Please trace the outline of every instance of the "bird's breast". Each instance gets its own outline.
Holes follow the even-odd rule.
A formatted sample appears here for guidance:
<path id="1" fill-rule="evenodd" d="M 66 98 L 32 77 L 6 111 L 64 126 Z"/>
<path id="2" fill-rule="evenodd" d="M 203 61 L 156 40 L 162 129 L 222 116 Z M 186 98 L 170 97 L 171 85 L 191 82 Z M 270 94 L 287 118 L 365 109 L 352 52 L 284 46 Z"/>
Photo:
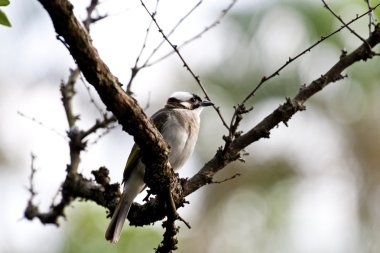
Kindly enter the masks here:
<path id="1" fill-rule="evenodd" d="M 188 110 L 179 110 L 174 113 L 170 115 L 167 121 L 162 130 L 162 134 L 170 148 L 169 160 L 174 170 L 180 169 L 188 159 L 192 153 L 194 149 L 198 137 L 199 127 L 200 123 L 199 114 L 193 112 Z"/>

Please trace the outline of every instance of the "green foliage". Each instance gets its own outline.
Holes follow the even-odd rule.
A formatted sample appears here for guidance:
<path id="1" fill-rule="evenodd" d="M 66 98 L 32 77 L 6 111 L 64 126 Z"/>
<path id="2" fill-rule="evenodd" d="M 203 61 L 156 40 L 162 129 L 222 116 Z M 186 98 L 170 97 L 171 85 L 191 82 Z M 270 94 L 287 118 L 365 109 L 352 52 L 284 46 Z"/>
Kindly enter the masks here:
<path id="1" fill-rule="evenodd" d="M 11 24 L 5 13 L 0 9 L 0 24 L 6 26 L 11 27 Z M 0 6 L 6 6 L 10 4 L 10 1 L 8 0 L 0 0 Z"/>
<path id="2" fill-rule="evenodd" d="M 10 1 L 8 0 L 0 0 L 0 6 L 6 6 L 10 4 Z"/>
<path id="3" fill-rule="evenodd" d="M 1 9 L 0 12 L 0 24 L 6 26 L 11 27 L 11 24 L 6 15 Z"/>
<path id="4" fill-rule="evenodd" d="M 119 253 L 137 252 L 141 253 L 148 252 L 153 252 L 153 248 L 157 247 L 161 239 L 160 232 L 151 227 L 147 227 L 137 228 L 128 226 L 128 221 L 126 221 L 123 232 L 119 241 L 117 244 L 112 244 L 104 239 L 104 234 L 108 224 L 109 220 L 105 218 L 106 214 L 104 209 L 99 207 L 94 204 L 86 203 L 80 204 L 79 202 L 73 210 L 73 213 L 69 214 L 70 219 L 70 223 L 67 228 L 67 234 L 63 244 L 62 249 L 57 252 L 66 253 L 75 253 L 79 252 L 84 253 L 99 253 L 103 252 L 114 253 Z"/>

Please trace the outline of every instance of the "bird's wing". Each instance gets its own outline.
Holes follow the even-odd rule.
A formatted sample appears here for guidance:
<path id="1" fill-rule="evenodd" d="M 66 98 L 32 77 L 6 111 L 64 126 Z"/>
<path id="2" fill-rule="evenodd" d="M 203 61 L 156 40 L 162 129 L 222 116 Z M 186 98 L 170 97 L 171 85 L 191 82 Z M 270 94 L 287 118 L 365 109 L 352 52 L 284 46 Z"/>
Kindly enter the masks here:
<path id="1" fill-rule="evenodd" d="M 123 183 L 127 181 L 129 178 L 133 170 L 137 165 L 141 158 L 141 154 L 139 146 L 136 144 L 134 144 L 132 148 L 131 152 L 129 156 L 124 170 L 123 177 Z"/>
<path id="2" fill-rule="evenodd" d="M 154 114 L 152 115 L 151 120 L 156 127 L 161 134 L 163 129 L 163 128 L 168 119 L 170 114 L 171 114 L 172 110 L 171 110 L 164 108 L 159 110 Z"/>
<path id="3" fill-rule="evenodd" d="M 138 145 L 134 144 L 132 148 L 131 152 L 128 158 L 127 163 L 124 170 L 123 179 L 123 183 L 126 182 L 129 178 L 133 170 L 137 165 L 142 157 L 140 149 Z M 167 109 L 161 109 L 158 111 L 153 115 L 152 114 L 151 120 L 156 127 L 159 131 L 160 132 L 162 132 L 163 127 L 165 123 L 169 116 L 168 111 Z"/>

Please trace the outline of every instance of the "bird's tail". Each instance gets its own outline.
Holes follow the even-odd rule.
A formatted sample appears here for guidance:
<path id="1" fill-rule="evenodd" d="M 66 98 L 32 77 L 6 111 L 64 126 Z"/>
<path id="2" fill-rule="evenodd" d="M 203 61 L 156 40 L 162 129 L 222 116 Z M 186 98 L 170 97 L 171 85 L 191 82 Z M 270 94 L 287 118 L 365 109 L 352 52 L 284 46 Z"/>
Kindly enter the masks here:
<path id="1" fill-rule="evenodd" d="M 138 194 L 140 190 L 139 187 L 129 187 L 129 189 L 128 190 L 124 189 L 123 194 L 122 192 L 121 198 L 115 210 L 110 223 L 106 231 L 105 236 L 106 240 L 110 241 L 113 243 L 117 243 L 120 237 L 123 226 L 126 219 L 129 211 L 134 199 Z"/>

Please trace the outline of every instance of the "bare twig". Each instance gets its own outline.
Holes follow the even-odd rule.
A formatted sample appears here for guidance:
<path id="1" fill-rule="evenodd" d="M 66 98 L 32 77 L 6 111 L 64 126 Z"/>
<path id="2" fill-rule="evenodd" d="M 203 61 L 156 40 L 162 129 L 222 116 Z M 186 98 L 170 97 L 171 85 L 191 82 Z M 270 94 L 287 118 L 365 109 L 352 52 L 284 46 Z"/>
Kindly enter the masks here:
<path id="1" fill-rule="evenodd" d="M 106 206 L 112 211 L 116 206 L 117 201 L 120 196 L 119 184 L 110 184 L 108 179 L 108 170 L 102 167 L 97 174 L 96 182 L 85 178 L 80 174 L 76 174 L 76 173 L 68 175 L 61 187 L 61 198 L 60 202 L 56 204 L 52 203 L 49 210 L 46 212 L 41 212 L 37 206 L 33 204 L 33 195 L 29 200 L 23 215 L 29 220 L 36 218 L 43 224 L 52 224 L 58 226 L 59 224 L 59 218 L 65 218 L 64 210 L 68 206 L 77 198 L 84 199 L 90 199 L 99 205 Z"/>
<path id="2" fill-rule="evenodd" d="M 173 33 L 186 18 L 187 18 L 202 4 L 203 0 L 198 1 L 193 7 L 185 16 L 181 18 L 178 22 L 169 32 L 169 33 L 165 35 L 169 38 Z M 150 65 L 152 65 L 155 63 L 149 64 L 149 62 L 154 55 L 164 43 L 167 40 L 163 39 L 157 46 L 155 49 L 153 49 L 151 53 L 147 58 L 142 67 L 146 67 Z M 155 14 L 156 13 L 156 9 L 153 13 Z M 174 52 L 173 50 L 172 53 Z M 157 60 L 156 62 L 158 62 Z"/>
<path id="3" fill-rule="evenodd" d="M 261 80 L 247 96 L 242 100 L 241 104 L 245 103 L 256 94 L 257 90 L 266 82 L 276 76 L 280 74 L 281 71 L 291 63 L 305 54 L 318 45 L 322 42 L 331 37 L 339 32 L 347 26 L 362 18 L 363 17 L 380 6 L 380 4 L 375 5 L 377 6 L 372 7 L 366 12 L 362 13 L 362 14 L 357 16 L 353 19 L 333 32 L 325 36 L 321 36 L 321 38 L 310 46 L 295 56 L 293 57 L 289 57 L 289 59 L 280 67 L 271 74 L 271 75 L 262 77 Z"/>
<path id="4" fill-rule="evenodd" d="M 86 81 L 82 76 L 81 74 L 80 79 L 81 80 L 83 84 L 86 89 L 88 95 L 90 99 L 90 103 L 94 106 L 101 116 L 104 116 L 105 112 L 104 111 L 96 102 L 92 94 L 91 89 L 91 88 Z"/>
<path id="5" fill-rule="evenodd" d="M 368 14 L 369 19 L 368 26 L 369 35 L 370 35 L 372 31 L 372 27 L 374 28 L 376 24 L 376 19 L 373 14 L 373 11 L 370 11 Z M 372 8 L 369 0 L 363 0 L 366 2 L 368 9 L 369 10 L 373 9 Z"/>
<path id="6" fill-rule="evenodd" d="M 239 173 L 237 173 L 232 176 L 223 180 L 219 181 L 212 180 L 211 183 L 212 184 L 220 184 L 234 179 L 242 175 Z"/>
<path id="7" fill-rule="evenodd" d="M 112 115 L 104 114 L 102 120 L 96 120 L 95 124 L 92 126 L 87 130 L 82 132 L 81 134 L 81 138 L 83 141 L 83 139 L 91 134 L 95 133 L 97 130 L 102 129 L 107 129 L 111 123 L 116 122 L 117 119 Z"/>
<path id="8" fill-rule="evenodd" d="M 176 210 L 177 210 L 177 208 L 172 195 L 170 187 L 168 187 L 167 192 L 166 199 L 167 197 L 166 203 L 167 201 L 168 216 L 169 217 L 174 220 L 178 220 L 177 219 L 181 221 L 190 229 L 191 229 L 191 227 L 189 223 L 180 216 Z"/>
<path id="9" fill-rule="evenodd" d="M 61 87 L 60 89 L 62 98 L 61 99 L 65 110 L 66 116 L 68 122 L 69 128 L 71 128 L 75 125 L 76 121 L 79 117 L 75 115 L 74 114 L 72 110 L 72 102 L 71 104 L 72 99 L 75 94 L 75 88 L 74 90 L 75 83 L 77 80 L 80 74 L 80 72 L 79 68 L 74 69 L 76 70 L 70 70 L 70 74 L 68 79 L 66 83 L 61 82 Z"/>
<path id="10" fill-rule="evenodd" d="M 108 124 L 104 129 L 103 127 L 103 132 L 100 133 L 96 138 L 97 139 L 95 139 L 88 144 L 93 145 L 94 145 L 98 143 L 99 140 L 106 136 L 114 129 L 120 125 L 116 123 L 118 122 L 115 120 L 116 121 L 112 124 Z"/>
<path id="11" fill-rule="evenodd" d="M 366 43 L 366 40 L 363 38 L 351 28 L 350 27 L 349 25 L 345 23 L 343 19 L 333 11 L 327 3 L 323 0 L 320 1 L 322 1 L 325 8 L 337 19 L 353 34 L 358 38 L 364 43 Z"/>
<path id="12" fill-rule="evenodd" d="M 67 136 L 55 129 L 46 125 L 45 124 L 34 117 L 27 116 L 25 113 L 18 111 L 17 110 L 17 114 L 35 123 L 36 124 L 49 130 L 61 137 L 65 140 L 69 140 L 67 138 Z"/>
<path id="13" fill-rule="evenodd" d="M 228 136 L 223 136 L 225 143 L 224 151 L 226 151 L 233 140 L 241 135 L 241 132 L 237 131 L 240 123 L 243 118 L 243 115 L 249 113 L 252 109 L 253 111 L 253 107 L 247 109 L 244 104 L 239 104 L 238 106 L 234 107 L 235 110 L 230 123 L 229 132 Z"/>
<path id="14" fill-rule="evenodd" d="M 83 20 L 83 24 L 85 28 L 89 33 L 90 29 L 90 25 L 94 23 L 107 17 L 107 15 L 99 15 L 93 19 L 92 14 L 96 9 L 99 4 L 99 0 L 91 0 L 90 4 L 89 5 L 86 9 L 87 13 L 87 16 L 85 20 Z"/>
<path id="15" fill-rule="evenodd" d="M 206 26 L 204 29 L 194 36 L 185 41 L 181 44 L 177 46 L 177 49 L 180 49 L 197 39 L 201 38 L 202 36 L 213 28 L 220 24 L 221 21 L 227 14 L 237 2 L 237 0 L 232 0 L 228 6 L 224 9 L 222 10 L 220 15 L 211 24 Z M 155 60 L 156 61 L 149 62 L 151 63 L 146 62 L 145 67 L 148 67 L 153 65 L 165 59 L 176 52 L 174 50 L 170 52 Z"/>
<path id="16" fill-rule="evenodd" d="M 172 43 L 166 35 L 158 23 L 155 17 L 154 13 L 151 13 L 146 6 L 142 0 L 140 0 L 141 4 L 152 19 L 158 29 L 158 30 L 162 35 L 166 42 L 171 46 L 178 56 L 182 62 L 184 66 L 195 80 L 205 95 L 205 97 L 209 100 L 211 100 L 207 92 L 202 84 L 198 75 L 196 75 L 187 63 L 181 54 L 178 50 L 177 46 Z M 224 126 L 228 129 L 230 129 L 229 128 L 222 115 L 219 108 L 215 105 L 213 105 L 213 106 L 222 122 Z"/>
<path id="17" fill-rule="evenodd" d="M 30 197 L 28 201 L 27 206 L 24 212 L 24 217 L 29 220 L 31 220 L 35 218 L 37 218 L 44 224 L 51 223 L 49 224 L 54 224 L 58 226 L 58 222 L 57 220 L 59 216 L 63 216 L 63 214 L 58 206 L 51 205 L 51 211 L 48 213 L 42 213 L 40 212 L 38 207 L 33 203 L 34 198 L 37 194 L 34 188 L 34 177 L 36 172 L 35 163 L 36 156 L 32 153 L 31 156 L 31 164 L 30 185 L 28 189 L 28 190 L 30 194 Z"/>
<path id="18" fill-rule="evenodd" d="M 135 61 L 135 64 L 133 68 L 132 66 L 131 72 L 131 76 L 126 88 L 126 92 L 129 94 L 132 94 L 132 90 L 131 89 L 132 83 L 137 74 L 137 73 L 143 68 L 138 66 L 138 63 L 141 57 L 143 52 L 146 47 L 148 37 L 151 27 L 153 23 L 153 20 L 151 20 L 146 30 L 146 32 L 144 40 L 142 46 L 138 55 Z M 156 3 L 154 13 L 156 13 L 158 8 L 159 0 L 156 0 Z"/>
<path id="19" fill-rule="evenodd" d="M 34 177 L 37 170 L 36 171 L 35 165 L 35 161 L 36 157 L 32 152 L 31 155 L 31 164 L 30 169 L 31 167 L 31 172 L 29 180 L 30 185 L 29 186 L 28 190 L 31 196 L 31 200 L 30 198 L 31 201 L 37 193 L 36 192 L 34 188 Z"/>

